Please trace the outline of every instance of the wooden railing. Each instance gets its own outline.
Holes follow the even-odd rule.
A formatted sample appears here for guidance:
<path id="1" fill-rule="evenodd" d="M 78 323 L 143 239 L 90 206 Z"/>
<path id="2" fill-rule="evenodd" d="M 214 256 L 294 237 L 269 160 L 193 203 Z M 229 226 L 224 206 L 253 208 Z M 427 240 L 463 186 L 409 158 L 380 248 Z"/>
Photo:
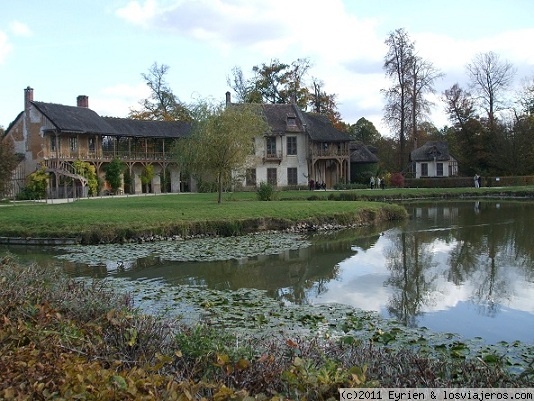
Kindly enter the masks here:
<path id="1" fill-rule="evenodd" d="M 140 152 L 118 151 L 109 151 L 105 150 L 98 152 L 76 151 L 56 153 L 57 152 L 51 152 L 45 159 L 54 160 L 52 159 L 65 160 L 77 160 L 79 159 L 85 161 L 102 161 L 111 160 L 117 157 L 118 158 L 124 161 L 151 161 L 172 160 L 173 156 L 169 153 L 161 152 Z"/>

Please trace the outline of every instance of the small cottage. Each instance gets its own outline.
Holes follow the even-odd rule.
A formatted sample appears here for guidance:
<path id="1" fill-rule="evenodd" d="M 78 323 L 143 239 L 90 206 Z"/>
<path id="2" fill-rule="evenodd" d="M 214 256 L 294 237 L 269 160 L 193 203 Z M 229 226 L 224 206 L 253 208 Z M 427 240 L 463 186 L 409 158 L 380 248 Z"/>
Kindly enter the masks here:
<path id="1" fill-rule="evenodd" d="M 415 178 L 440 177 L 446 177 L 458 175 L 458 165 L 457 161 L 449 152 L 448 143 L 441 141 L 429 141 L 422 146 L 412 151 L 410 155 L 410 160 L 412 164 L 412 168 L 415 173 Z"/>

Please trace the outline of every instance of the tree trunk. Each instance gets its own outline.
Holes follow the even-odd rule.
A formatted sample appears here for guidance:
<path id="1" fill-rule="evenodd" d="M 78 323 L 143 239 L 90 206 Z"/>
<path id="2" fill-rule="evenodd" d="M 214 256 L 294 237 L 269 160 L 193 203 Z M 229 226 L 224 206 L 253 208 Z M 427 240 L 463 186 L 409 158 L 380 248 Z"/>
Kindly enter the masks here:
<path id="1" fill-rule="evenodd" d="M 218 174 L 218 204 L 221 204 L 222 202 L 222 197 L 223 185 L 222 174 L 220 171 Z"/>

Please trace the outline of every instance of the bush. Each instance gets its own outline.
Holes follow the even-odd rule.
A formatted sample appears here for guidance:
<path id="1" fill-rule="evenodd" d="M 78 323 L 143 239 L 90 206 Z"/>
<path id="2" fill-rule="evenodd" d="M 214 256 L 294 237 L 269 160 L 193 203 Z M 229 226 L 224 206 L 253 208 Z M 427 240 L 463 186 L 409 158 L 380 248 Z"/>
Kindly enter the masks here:
<path id="1" fill-rule="evenodd" d="M 392 173 L 390 178 L 391 186 L 398 188 L 403 188 L 404 186 L 404 176 L 400 173 Z"/>
<path id="2" fill-rule="evenodd" d="M 274 188 L 271 184 L 263 182 L 261 182 L 256 192 L 259 200 L 264 201 L 269 201 L 274 200 L 274 196 L 275 192 Z"/>

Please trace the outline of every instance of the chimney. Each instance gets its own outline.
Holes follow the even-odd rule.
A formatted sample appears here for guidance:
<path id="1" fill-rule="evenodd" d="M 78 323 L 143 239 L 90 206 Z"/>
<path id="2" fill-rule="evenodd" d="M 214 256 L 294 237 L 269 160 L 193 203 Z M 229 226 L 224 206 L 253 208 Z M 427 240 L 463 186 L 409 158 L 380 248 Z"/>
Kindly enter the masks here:
<path id="1" fill-rule="evenodd" d="M 227 91 L 226 94 L 226 106 L 228 107 L 231 103 L 231 95 L 230 91 Z"/>
<path id="2" fill-rule="evenodd" d="M 24 89 L 24 110 L 28 110 L 30 106 L 30 102 L 34 101 L 33 100 L 33 87 L 32 89 L 29 85 L 28 87 Z"/>
<path id="3" fill-rule="evenodd" d="M 77 98 L 77 107 L 89 108 L 88 100 L 88 96 L 84 95 L 79 95 Z"/>

